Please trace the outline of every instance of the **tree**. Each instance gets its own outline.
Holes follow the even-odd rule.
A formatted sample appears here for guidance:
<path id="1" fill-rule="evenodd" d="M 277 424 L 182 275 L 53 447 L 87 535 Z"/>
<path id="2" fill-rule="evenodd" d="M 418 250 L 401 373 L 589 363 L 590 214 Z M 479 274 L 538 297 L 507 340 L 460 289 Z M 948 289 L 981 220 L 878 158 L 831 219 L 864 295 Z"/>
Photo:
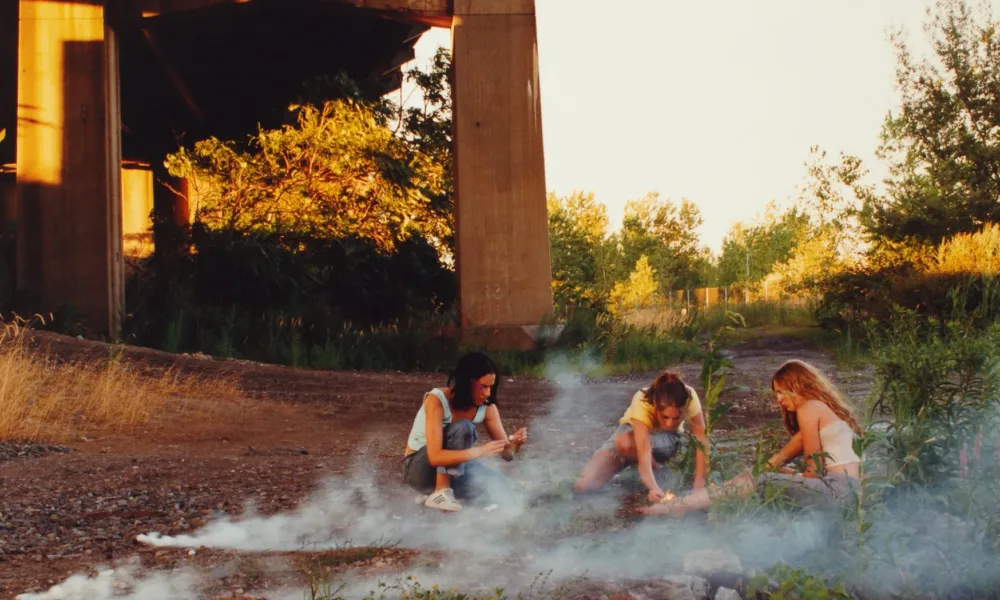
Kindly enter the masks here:
<path id="1" fill-rule="evenodd" d="M 655 298 L 658 285 L 655 270 L 650 264 L 646 256 L 642 254 L 637 261 L 634 269 L 631 273 L 628 280 L 616 283 L 610 295 L 609 302 L 609 310 L 613 315 L 620 316 L 635 308 L 649 306 Z"/>
<path id="2" fill-rule="evenodd" d="M 400 103 L 399 134 L 416 152 L 425 158 L 425 176 L 430 182 L 427 191 L 433 210 L 444 220 L 447 231 L 453 231 L 453 205 L 454 191 L 453 168 L 453 127 L 451 87 L 452 60 L 447 48 L 439 47 L 434 56 L 428 72 L 415 67 L 407 72 L 407 79 L 415 83 L 420 92 L 421 102 L 419 106 L 405 107 Z M 454 249 L 454 236 L 448 235 L 443 240 L 450 252 Z"/>
<path id="3" fill-rule="evenodd" d="M 626 206 L 621 230 L 616 238 L 623 256 L 622 267 L 618 278 L 622 279 L 628 273 L 627 269 L 645 255 L 657 274 L 659 289 L 663 295 L 675 289 L 699 285 L 700 262 L 705 250 L 700 246 L 696 229 L 703 223 L 699 208 L 692 202 L 683 198 L 679 206 L 668 200 L 661 200 L 658 193 L 651 193 L 640 199 L 629 201 Z"/>
<path id="4" fill-rule="evenodd" d="M 858 260 L 874 240 L 867 238 L 861 220 L 864 204 L 878 201 L 874 187 L 865 181 L 868 171 L 858 157 L 841 153 L 839 162 L 832 163 L 827 159 L 826 152 L 814 146 L 810 149 L 811 159 L 806 163 L 807 173 L 806 184 L 797 204 L 808 221 L 813 233 L 827 239 L 832 246 L 832 251 L 846 261 Z"/>
<path id="5" fill-rule="evenodd" d="M 608 222 L 606 206 L 595 201 L 592 193 L 575 192 L 567 197 L 558 197 L 550 193 L 547 200 L 554 303 L 559 307 L 566 309 L 599 304 L 609 291 L 608 244 L 607 236 Z"/>
<path id="6" fill-rule="evenodd" d="M 878 156 L 891 161 L 887 198 L 868 198 L 863 213 L 865 225 L 871 235 L 895 242 L 907 241 L 935 244 L 956 233 L 977 231 L 984 223 L 1000 222 L 1000 86 L 1000 41 L 988 2 L 976 14 L 964 0 L 939 0 L 925 27 L 936 61 L 917 59 L 910 51 L 902 30 L 891 35 L 897 58 L 896 80 L 901 94 L 901 110 L 886 117 Z"/>
<path id="7" fill-rule="evenodd" d="M 772 271 L 776 281 L 784 290 L 793 292 L 820 289 L 830 276 L 836 275 L 842 270 L 845 263 L 836 250 L 836 243 L 830 230 L 820 229 L 803 238 L 792 250 L 786 260 L 775 264 Z"/>
<path id="8" fill-rule="evenodd" d="M 810 226 L 809 217 L 798 207 L 792 207 L 779 214 L 776 206 L 772 201 L 768 206 L 759 223 L 755 224 L 738 223 L 733 226 L 723 241 L 722 251 L 718 262 L 718 283 L 725 286 L 738 283 L 753 284 L 759 282 L 771 272 L 775 265 L 788 260 L 797 246 L 807 237 Z"/>
<path id="9" fill-rule="evenodd" d="M 167 166 L 172 176 L 190 178 L 201 186 L 197 219 L 208 227 L 235 232 L 292 232 L 322 238 L 356 238 L 369 241 L 384 251 L 392 251 L 398 243 L 415 234 L 441 239 L 450 233 L 448 211 L 434 204 L 431 197 L 442 192 L 442 178 L 433 160 L 395 135 L 369 106 L 348 100 L 327 101 L 320 107 L 305 105 L 294 107 L 298 122 L 273 130 L 261 130 L 249 140 L 249 149 L 213 138 L 196 143 L 191 151 L 184 147 L 167 158 Z"/>

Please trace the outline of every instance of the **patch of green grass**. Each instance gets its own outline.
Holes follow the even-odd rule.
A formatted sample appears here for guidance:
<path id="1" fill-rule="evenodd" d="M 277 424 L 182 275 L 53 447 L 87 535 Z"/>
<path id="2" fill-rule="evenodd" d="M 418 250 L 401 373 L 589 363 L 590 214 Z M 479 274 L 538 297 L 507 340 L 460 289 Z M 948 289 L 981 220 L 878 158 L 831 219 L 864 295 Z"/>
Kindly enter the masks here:
<path id="1" fill-rule="evenodd" d="M 748 304 L 732 301 L 727 304 L 714 305 L 700 310 L 696 320 L 697 325 L 704 330 L 716 330 L 727 322 L 726 312 L 739 313 L 743 318 L 748 328 L 769 327 L 807 327 L 815 324 L 815 303 L 808 302 L 800 303 L 776 301 L 755 301 Z"/>

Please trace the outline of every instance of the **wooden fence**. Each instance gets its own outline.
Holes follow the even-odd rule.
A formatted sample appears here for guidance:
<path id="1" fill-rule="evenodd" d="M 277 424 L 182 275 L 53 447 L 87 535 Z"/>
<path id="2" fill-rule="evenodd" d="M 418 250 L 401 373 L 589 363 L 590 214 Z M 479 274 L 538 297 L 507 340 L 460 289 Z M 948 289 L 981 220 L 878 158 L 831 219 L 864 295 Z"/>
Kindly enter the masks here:
<path id="1" fill-rule="evenodd" d="M 812 297 L 771 292 L 769 295 L 766 285 L 760 289 L 734 285 L 723 287 L 713 287 L 678 290 L 671 293 L 666 299 L 669 307 L 689 307 L 694 306 L 704 309 L 720 306 L 733 306 L 746 305 L 752 303 L 776 303 L 785 306 L 803 306 L 814 300 Z"/>

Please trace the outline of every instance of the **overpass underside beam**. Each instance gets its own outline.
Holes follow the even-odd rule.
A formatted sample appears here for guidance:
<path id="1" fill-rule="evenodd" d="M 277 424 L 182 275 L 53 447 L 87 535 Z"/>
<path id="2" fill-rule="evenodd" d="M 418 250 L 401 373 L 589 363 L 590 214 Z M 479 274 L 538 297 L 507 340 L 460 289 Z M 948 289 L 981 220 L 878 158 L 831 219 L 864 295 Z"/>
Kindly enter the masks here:
<path id="1" fill-rule="evenodd" d="M 118 51 L 111 23 L 134 22 L 121 12 L 141 5 L 163 11 L 195 10 L 227 0 L 143 0 L 123 5 L 113 0 L 17 0 L 19 8 L 17 142 L 18 287 L 27 304 L 41 312 L 72 305 L 95 333 L 116 335 L 124 309 L 122 241 L 121 140 Z M 448 20 L 453 32 L 457 264 L 459 280 L 460 327 L 467 333 L 491 346 L 525 346 L 531 343 L 530 329 L 552 313 L 552 301 L 534 0 L 328 0 L 395 17 L 407 13 Z"/>
<path id="2" fill-rule="evenodd" d="M 532 0 L 456 0 L 453 29 L 454 101 L 457 255 L 461 325 L 467 340 L 499 347 L 526 347 L 532 343 L 531 328 L 552 313 L 551 277 L 535 15 Z"/>
<path id="3" fill-rule="evenodd" d="M 419 23 L 436 27 L 446 28 L 451 26 L 452 16 L 450 5 L 453 0 L 325 0 L 326 2 L 344 4 L 368 11 L 381 12 L 390 19 Z M 135 2 L 128 8 L 138 14 L 148 17 L 195 11 L 208 8 L 262 1 L 263 0 L 129 0 Z"/>
<path id="4" fill-rule="evenodd" d="M 123 307 L 120 122 L 117 52 L 114 35 L 106 20 L 103 0 L 77 0 L 70 2 L 19 0 L 19 25 L 17 119 L 17 164 L 18 290 L 27 305 L 44 312 L 67 306 L 79 311 L 88 327 L 99 333 L 116 333 Z"/>

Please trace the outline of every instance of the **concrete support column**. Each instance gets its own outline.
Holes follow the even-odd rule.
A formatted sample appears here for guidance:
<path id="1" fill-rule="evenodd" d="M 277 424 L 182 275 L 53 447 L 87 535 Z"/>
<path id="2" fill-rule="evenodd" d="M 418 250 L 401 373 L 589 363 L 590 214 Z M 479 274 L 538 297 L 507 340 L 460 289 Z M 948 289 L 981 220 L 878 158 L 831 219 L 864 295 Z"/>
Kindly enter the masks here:
<path id="1" fill-rule="evenodd" d="M 89 329 L 98 334 L 116 335 L 124 305 L 123 282 L 120 123 L 118 54 L 114 34 L 105 19 L 105 0 L 74 0 L 67 2 L 20 0 L 17 131 L 18 241 L 18 288 L 27 305 L 46 311 L 68 306 L 76 310 Z"/>
<path id="2" fill-rule="evenodd" d="M 459 282 L 460 325 L 467 339 L 495 347 L 526 347 L 532 345 L 535 326 L 552 312 L 551 277 L 534 0 L 455 0 L 453 27 L 453 93 L 455 160 L 457 269 Z"/>

